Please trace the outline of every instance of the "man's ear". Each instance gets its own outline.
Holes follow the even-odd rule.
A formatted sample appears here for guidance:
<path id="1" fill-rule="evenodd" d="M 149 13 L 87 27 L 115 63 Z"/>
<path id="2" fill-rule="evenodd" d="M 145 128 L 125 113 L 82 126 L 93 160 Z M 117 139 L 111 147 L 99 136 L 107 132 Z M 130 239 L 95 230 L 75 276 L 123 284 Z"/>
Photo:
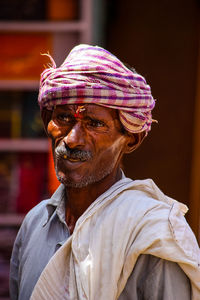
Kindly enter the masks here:
<path id="1" fill-rule="evenodd" d="M 137 149 L 141 144 L 146 136 L 146 132 L 145 131 L 138 133 L 133 133 L 129 132 L 125 133 L 127 134 L 127 140 L 124 153 L 130 153 Z"/>

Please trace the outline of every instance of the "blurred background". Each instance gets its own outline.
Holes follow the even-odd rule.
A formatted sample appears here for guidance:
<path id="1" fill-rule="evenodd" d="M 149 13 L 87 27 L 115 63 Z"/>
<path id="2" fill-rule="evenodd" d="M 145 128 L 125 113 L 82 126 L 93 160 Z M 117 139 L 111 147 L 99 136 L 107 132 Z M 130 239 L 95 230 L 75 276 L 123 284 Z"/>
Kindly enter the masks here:
<path id="1" fill-rule="evenodd" d="M 200 189 L 200 97 L 199 20 L 200 4 L 198 0 L 146 0 L 140 1 L 126 0 L 0 0 L 0 126 L 0 300 L 9 299 L 8 288 L 9 260 L 14 239 L 25 213 L 40 201 L 52 194 L 58 184 L 55 177 L 49 143 L 44 132 L 37 103 L 39 75 L 49 60 L 39 54 L 49 52 L 59 66 L 74 45 L 86 43 L 103 46 L 144 76 L 152 88 L 152 92 L 157 103 L 152 115 L 159 123 L 152 125 L 152 130 L 140 148 L 124 159 L 124 168 L 128 176 L 134 179 L 152 178 L 164 193 L 186 204 L 190 208 L 187 218 L 199 241 Z"/>

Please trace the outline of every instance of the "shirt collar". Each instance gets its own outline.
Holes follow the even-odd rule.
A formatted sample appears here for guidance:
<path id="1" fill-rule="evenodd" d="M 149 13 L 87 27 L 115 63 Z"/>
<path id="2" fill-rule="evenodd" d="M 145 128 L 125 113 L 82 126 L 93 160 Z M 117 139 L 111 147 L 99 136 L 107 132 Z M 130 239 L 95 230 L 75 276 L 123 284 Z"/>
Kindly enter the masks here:
<path id="1" fill-rule="evenodd" d="M 46 207 L 48 214 L 47 218 L 43 225 L 44 226 L 47 224 L 54 213 L 54 211 L 57 215 L 60 221 L 66 225 L 65 218 L 65 203 L 66 199 L 65 192 L 65 186 L 62 184 L 60 184 L 60 185 L 49 200 L 48 201 L 46 205 Z"/>
<path id="2" fill-rule="evenodd" d="M 65 207 L 66 201 L 65 186 L 62 184 L 59 185 L 59 186 L 52 196 L 48 201 L 46 205 L 46 206 L 48 213 L 47 219 L 45 221 L 43 225 L 43 227 L 48 223 L 54 212 L 56 212 L 56 213 L 58 217 L 61 222 L 62 223 L 66 225 L 65 216 Z M 126 178 L 124 172 L 121 170 L 122 179 Z"/>

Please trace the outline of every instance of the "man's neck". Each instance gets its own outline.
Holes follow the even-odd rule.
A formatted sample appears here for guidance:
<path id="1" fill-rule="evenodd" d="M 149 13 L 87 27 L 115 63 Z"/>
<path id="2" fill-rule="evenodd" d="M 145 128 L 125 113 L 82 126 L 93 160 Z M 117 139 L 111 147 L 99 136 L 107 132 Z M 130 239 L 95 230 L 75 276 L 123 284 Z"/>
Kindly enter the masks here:
<path id="1" fill-rule="evenodd" d="M 87 209 L 95 200 L 107 190 L 116 182 L 121 179 L 122 174 L 120 169 L 117 169 L 107 176 L 102 180 L 98 182 L 94 183 L 82 188 L 79 188 L 67 187 L 66 192 L 66 221 L 68 225 L 68 226 L 72 228 L 71 233 L 72 233 L 76 222 L 78 219 Z"/>

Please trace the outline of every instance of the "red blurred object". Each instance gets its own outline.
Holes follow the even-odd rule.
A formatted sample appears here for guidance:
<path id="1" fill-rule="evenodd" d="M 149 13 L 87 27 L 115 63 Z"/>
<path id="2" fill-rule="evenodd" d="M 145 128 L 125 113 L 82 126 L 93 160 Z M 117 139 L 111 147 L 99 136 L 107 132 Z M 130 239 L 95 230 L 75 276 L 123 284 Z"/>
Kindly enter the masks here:
<path id="1" fill-rule="evenodd" d="M 21 153 L 19 157 L 19 186 L 17 200 L 17 206 L 16 208 L 18 213 L 27 213 L 28 211 L 42 200 L 44 193 L 45 169 L 47 164 L 46 155 L 45 153 Z"/>
<path id="2" fill-rule="evenodd" d="M 56 175 L 54 165 L 53 156 L 51 147 L 51 143 L 49 141 L 49 148 L 48 165 L 48 190 L 51 196 L 53 194 L 60 184 L 60 183 L 57 178 Z"/>

